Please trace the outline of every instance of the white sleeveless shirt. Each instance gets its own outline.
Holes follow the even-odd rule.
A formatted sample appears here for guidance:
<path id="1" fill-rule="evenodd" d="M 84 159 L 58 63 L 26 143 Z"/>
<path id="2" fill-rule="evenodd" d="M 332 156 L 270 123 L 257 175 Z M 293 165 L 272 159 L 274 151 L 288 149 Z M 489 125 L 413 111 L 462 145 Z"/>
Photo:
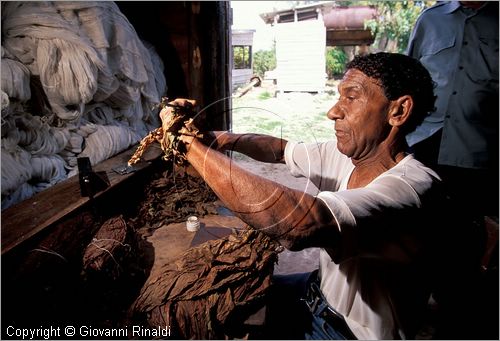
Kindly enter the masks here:
<path id="1" fill-rule="evenodd" d="M 347 184 L 354 167 L 350 159 L 338 151 L 335 140 L 323 143 L 309 144 L 288 142 L 285 149 L 285 160 L 293 176 L 306 176 L 320 191 L 317 196 L 328 206 L 340 229 L 340 241 L 332 243 L 332 249 L 320 249 L 320 266 L 321 288 L 330 305 L 344 316 L 348 325 L 358 339 L 398 339 L 407 337 L 407 330 L 415 321 L 414 314 L 427 303 L 429 292 L 425 247 L 427 238 L 432 238 L 432 208 L 435 189 L 440 180 L 437 174 L 409 155 L 392 168 L 382 174 L 365 187 L 347 190 Z"/>

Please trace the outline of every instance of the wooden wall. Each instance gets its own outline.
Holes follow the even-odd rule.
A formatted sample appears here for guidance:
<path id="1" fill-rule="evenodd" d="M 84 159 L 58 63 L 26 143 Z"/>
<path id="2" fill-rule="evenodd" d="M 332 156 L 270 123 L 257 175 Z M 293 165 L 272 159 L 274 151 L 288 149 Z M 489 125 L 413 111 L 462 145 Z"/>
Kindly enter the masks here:
<path id="1" fill-rule="evenodd" d="M 232 80 L 233 88 L 235 88 L 239 86 L 243 86 L 247 83 L 249 83 L 251 78 L 253 75 L 253 69 L 233 69 L 232 72 Z"/>
<path id="2" fill-rule="evenodd" d="M 229 2 L 221 1 L 193 1 L 117 1 L 117 5 L 132 24 L 141 38 L 153 44 L 165 65 L 165 74 L 168 88 L 167 95 L 172 99 L 179 97 L 196 99 L 207 116 L 207 129 L 224 130 L 230 128 L 230 115 L 231 71 L 230 67 L 231 49 L 231 34 L 229 18 L 230 7 Z"/>
<path id="3" fill-rule="evenodd" d="M 280 92 L 297 91 L 302 92 L 323 92 L 326 82 L 325 59 L 326 32 L 323 21 L 316 20 L 285 23 L 276 25 L 276 51 L 277 73 L 277 90 Z"/>
<path id="4" fill-rule="evenodd" d="M 255 30 L 233 30 L 232 33 L 232 45 L 245 45 L 252 46 L 253 44 L 253 37 Z"/>

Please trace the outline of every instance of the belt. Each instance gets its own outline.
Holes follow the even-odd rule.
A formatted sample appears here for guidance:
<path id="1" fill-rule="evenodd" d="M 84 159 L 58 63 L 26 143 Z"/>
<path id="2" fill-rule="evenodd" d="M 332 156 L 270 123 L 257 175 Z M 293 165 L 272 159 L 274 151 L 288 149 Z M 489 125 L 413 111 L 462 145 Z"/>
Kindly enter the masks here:
<path id="1" fill-rule="evenodd" d="M 329 325 L 346 339 L 353 340 L 357 339 L 348 326 L 343 315 L 338 312 L 332 307 L 328 303 L 321 290 L 316 280 L 312 280 L 308 285 L 305 298 L 303 300 L 310 311 L 315 318 L 319 318 Z"/>

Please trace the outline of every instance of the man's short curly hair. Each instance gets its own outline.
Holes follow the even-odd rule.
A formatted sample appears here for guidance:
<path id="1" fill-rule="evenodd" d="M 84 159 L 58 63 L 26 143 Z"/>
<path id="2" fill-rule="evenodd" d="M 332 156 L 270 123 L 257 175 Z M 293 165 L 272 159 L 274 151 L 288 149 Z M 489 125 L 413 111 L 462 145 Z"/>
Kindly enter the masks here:
<path id="1" fill-rule="evenodd" d="M 393 53 L 380 52 L 366 55 L 358 55 L 351 61 L 347 64 L 346 69 L 356 69 L 362 72 L 366 75 L 379 81 L 384 91 L 386 97 L 390 100 L 394 100 L 402 96 L 407 95 L 411 96 L 414 102 L 413 111 L 409 119 L 403 127 L 406 133 L 413 131 L 423 120 L 428 113 L 435 110 L 434 105 L 436 96 L 434 94 L 434 83 L 427 69 L 417 60 L 411 57 L 401 54 Z"/>

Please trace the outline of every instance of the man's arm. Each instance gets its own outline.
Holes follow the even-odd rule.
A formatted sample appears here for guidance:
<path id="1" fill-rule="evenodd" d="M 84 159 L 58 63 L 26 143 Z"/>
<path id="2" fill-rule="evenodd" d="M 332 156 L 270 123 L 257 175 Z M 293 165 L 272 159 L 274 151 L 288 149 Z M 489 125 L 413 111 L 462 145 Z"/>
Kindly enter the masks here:
<path id="1" fill-rule="evenodd" d="M 210 133 L 209 137 L 204 139 L 203 141 L 206 145 L 219 151 L 233 151 L 242 153 L 258 161 L 270 163 L 284 163 L 284 151 L 287 141 L 283 139 L 261 134 L 237 134 L 225 131 L 215 131 Z"/>
<path id="2" fill-rule="evenodd" d="M 188 148 L 186 155 L 187 159 L 230 210 L 251 226 L 262 231 L 281 242 L 286 247 L 293 250 L 298 250 L 308 247 L 325 247 L 330 248 L 334 246 L 339 234 L 338 228 L 330 211 L 322 201 L 306 193 L 292 189 L 244 170 L 223 154 L 190 137 L 182 136 Z M 247 138 L 257 142 L 257 147 L 244 149 L 252 155 L 253 151 L 272 144 L 271 150 L 280 152 L 279 139 L 270 140 L 253 135 L 244 135 L 240 138 Z M 238 135 L 217 135 L 217 140 L 220 145 L 218 149 L 224 150 L 228 146 L 235 145 L 238 151 Z M 263 159 L 269 159 L 269 154 Z"/>

